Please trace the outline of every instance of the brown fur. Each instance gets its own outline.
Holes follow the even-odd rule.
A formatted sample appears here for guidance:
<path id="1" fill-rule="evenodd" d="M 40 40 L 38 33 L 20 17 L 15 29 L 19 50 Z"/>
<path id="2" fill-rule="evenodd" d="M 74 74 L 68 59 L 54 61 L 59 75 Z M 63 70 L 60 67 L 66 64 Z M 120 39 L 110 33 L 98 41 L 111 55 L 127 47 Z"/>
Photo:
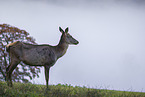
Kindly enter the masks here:
<path id="1" fill-rule="evenodd" d="M 56 61 L 66 53 L 67 49 L 69 44 L 78 44 L 78 41 L 73 38 L 69 33 L 68 35 L 68 28 L 66 28 L 65 33 L 60 27 L 60 32 L 62 32 L 62 35 L 59 44 L 57 46 L 43 45 L 35 45 L 22 42 L 18 41 L 17 41 L 6 46 L 8 53 L 9 51 L 11 61 L 9 66 L 7 68 L 6 73 L 7 73 L 6 75 L 8 86 L 12 86 L 12 82 L 11 75 L 13 71 L 21 61 L 26 64 L 32 66 L 44 66 L 45 70 L 45 75 L 47 88 L 48 88 L 49 72 L 50 67 L 54 65 Z"/>
<path id="2" fill-rule="evenodd" d="M 6 46 L 6 51 L 9 52 L 10 47 L 18 43 L 20 41 L 16 41 L 16 42 L 11 43 Z"/>

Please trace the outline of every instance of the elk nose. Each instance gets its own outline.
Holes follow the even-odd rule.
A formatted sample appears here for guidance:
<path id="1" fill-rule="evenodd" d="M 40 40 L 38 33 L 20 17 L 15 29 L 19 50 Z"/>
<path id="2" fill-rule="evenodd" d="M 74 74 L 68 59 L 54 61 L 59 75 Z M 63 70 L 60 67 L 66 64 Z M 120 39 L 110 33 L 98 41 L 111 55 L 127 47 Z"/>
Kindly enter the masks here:
<path id="1" fill-rule="evenodd" d="M 80 42 L 76 41 L 75 45 L 80 44 L 78 43 Z"/>

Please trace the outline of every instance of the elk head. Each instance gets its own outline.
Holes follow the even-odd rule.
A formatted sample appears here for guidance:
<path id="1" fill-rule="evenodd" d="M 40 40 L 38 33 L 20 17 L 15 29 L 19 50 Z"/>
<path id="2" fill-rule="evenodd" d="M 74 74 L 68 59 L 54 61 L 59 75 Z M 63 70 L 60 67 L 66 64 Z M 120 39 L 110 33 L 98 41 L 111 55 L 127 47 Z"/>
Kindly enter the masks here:
<path id="1" fill-rule="evenodd" d="M 66 43 L 71 44 L 77 45 L 79 42 L 68 33 L 69 29 L 68 26 L 65 30 L 65 31 L 60 27 L 59 26 L 59 30 L 62 34 L 62 37 Z"/>

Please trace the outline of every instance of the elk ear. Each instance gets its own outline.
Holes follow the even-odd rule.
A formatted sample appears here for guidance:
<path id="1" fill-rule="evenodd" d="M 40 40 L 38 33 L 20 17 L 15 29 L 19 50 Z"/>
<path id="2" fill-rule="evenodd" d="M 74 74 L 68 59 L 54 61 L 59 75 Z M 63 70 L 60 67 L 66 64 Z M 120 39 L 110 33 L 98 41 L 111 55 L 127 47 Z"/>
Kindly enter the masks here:
<path id="1" fill-rule="evenodd" d="M 68 27 L 65 29 L 65 33 L 68 33 L 69 28 Z"/>
<path id="2" fill-rule="evenodd" d="M 64 32 L 61 27 L 59 27 L 59 31 L 62 33 L 64 33 Z"/>

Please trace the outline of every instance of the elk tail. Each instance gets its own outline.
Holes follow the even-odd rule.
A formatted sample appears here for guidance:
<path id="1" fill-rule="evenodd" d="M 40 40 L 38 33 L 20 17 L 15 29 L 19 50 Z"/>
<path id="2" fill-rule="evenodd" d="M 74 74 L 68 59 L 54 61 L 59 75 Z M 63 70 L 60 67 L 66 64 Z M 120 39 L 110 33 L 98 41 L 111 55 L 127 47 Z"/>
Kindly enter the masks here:
<path id="1" fill-rule="evenodd" d="M 21 41 L 17 41 L 12 43 L 11 43 L 6 46 L 6 51 L 9 52 L 10 51 L 10 47 L 11 47 Z"/>

